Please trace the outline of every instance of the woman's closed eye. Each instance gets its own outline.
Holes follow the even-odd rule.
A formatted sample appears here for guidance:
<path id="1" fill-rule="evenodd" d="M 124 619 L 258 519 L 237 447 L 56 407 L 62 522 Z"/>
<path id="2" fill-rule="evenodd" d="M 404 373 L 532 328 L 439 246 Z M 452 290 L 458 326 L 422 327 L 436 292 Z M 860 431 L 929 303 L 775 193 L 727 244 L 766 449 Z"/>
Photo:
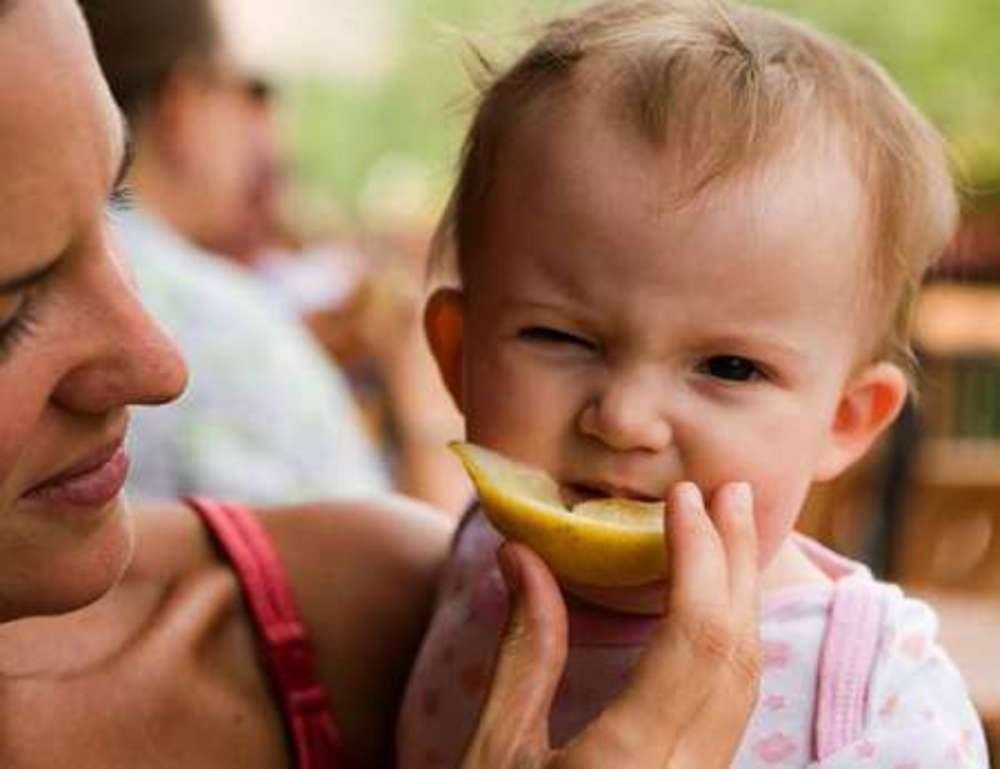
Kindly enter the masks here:
<path id="1" fill-rule="evenodd" d="M 0 284 L 0 354 L 0 363 L 10 355 L 17 343 L 34 331 L 39 319 L 40 304 L 44 299 L 45 287 L 64 259 L 61 255 L 49 262 L 18 276 L 14 276 Z"/>
<path id="2" fill-rule="evenodd" d="M 761 365 L 746 357 L 731 355 L 719 355 L 706 359 L 700 366 L 701 372 L 711 377 L 728 382 L 740 383 L 761 381 L 767 378 L 766 374 Z"/>
<path id="3" fill-rule="evenodd" d="M 105 208 L 105 214 L 108 220 L 113 222 L 117 221 L 117 215 L 134 209 L 135 197 L 133 188 L 124 182 L 115 187 L 108 197 Z"/>
<path id="4" fill-rule="evenodd" d="M 33 304 L 33 292 L 29 290 L 23 293 L 15 309 L 0 320 L 0 363 L 12 352 L 18 342 L 26 336 L 30 335 L 36 321 Z"/>
<path id="5" fill-rule="evenodd" d="M 597 344 L 585 338 L 556 328 L 541 326 L 530 326 L 520 330 L 517 335 L 520 340 L 547 346 L 558 347 L 562 346 L 575 347 L 588 351 L 597 351 Z"/>

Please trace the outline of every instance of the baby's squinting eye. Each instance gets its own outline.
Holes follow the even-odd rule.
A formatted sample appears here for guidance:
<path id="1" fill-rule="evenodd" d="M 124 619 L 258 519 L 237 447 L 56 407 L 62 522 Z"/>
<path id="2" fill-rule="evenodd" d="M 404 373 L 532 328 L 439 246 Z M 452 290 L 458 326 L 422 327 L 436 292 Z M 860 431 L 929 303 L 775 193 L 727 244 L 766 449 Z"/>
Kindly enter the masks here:
<path id="1" fill-rule="evenodd" d="M 579 347 L 588 350 L 596 350 L 597 346 L 589 340 L 554 328 L 539 326 L 531 326 L 520 330 L 517 335 L 521 340 L 549 345 L 567 345 Z"/>
<path id="2" fill-rule="evenodd" d="M 749 359 L 738 356 L 715 356 L 705 361 L 702 365 L 702 370 L 710 376 L 719 379 L 731 382 L 753 382 L 764 378 L 764 373 L 756 363 Z"/>

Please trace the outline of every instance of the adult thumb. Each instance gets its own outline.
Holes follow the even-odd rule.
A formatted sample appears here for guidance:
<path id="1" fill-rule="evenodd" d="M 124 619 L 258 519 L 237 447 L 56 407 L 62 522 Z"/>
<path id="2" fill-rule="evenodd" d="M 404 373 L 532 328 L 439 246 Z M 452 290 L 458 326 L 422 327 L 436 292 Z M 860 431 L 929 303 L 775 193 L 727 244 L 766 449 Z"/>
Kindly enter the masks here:
<path id="1" fill-rule="evenodd" d="M 567 651 L 567 621 L 566 608 L 556 582 L 540 558 L 526 546 L 507 542 L 497 555 L 510 597 L 510 606 L 507 622 L 494 665 L 492 681 L 486 702 L 463 764 L 464 769 L 534 766 L 549 752 L 548 717 L 565 666 Z"/>

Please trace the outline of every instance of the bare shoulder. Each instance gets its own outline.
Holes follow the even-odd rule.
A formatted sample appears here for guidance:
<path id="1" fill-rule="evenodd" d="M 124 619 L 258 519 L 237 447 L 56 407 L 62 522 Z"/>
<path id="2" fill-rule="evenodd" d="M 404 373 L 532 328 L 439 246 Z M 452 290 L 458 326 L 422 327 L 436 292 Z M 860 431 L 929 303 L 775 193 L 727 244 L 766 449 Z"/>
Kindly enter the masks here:
<path id="1" fill-rule="evenodd" d="M 454 519 L 432 508 L 395 495 L 362 501 L 331 503 L 261 512 L 261 520 L 270 532 L 287 569 L 301 609 L 314 634 L 342 636 L 346 626 L 364 625 L 376 634 L 406 631 L 429 610 L 438 574 L 443 565 L 454 526 Z"/>
<path id="2" fill-rule="evenodd" d="M 429 506 L 398 495 L 387 495 L 363 499 L 340 501 L 260 511 L 261 520 L 272 535 L 286 565 L 292 570 L 330 567 L 330 555 L 338 554 L 350 560 L 375 557 L 386 566 L 420 570 L 437 568 L 445 552 L 456 522 L 450 516 Z"/>
<path id="3" fill-rule="evenodd" d="M 385 630 L 393 630 L 380 623 L 408 622 L 427 607 L 454 528 L 454 520 L 435 509 L 402 497 L 388 495 L 367 500 L 336 502 L 261 512 L 261 520 L 269 531 L 287 569 L 303 613 L 316 634 L 343 626 L 345 617 L 377 624 Z"/>
<path id="4" fill-rule="evenodd" d="M 360 501 L 347 501 L 260 512 L 261 520 L 270 533 L 289 574 L 295 595 L 317 651 L 320 673 L 328 689 L 348 744 L 358 746 L 355 759 L 367 766 L 389 761 L 384 751 L 392 742 L 392 728 L 402 689 L 430 615 L 438 576 L 445 560 L 455 523 L 454 518 L 425 505 L 395 495 Z"/>
<path id="5" fill-rule="evenodd" d="M 209 533 L 193 510 L 181 503 L 160 503 L 158 504 L 133 506 L 131 513 L 135 530 L 135 553 L 126 578 L 145 581 L 174 582 L 193 571 L 218 562 Z"/>
<path id="6" fill-rule="evenodd" d="M 356 765 L 373 766 L 390 765 L 394 723 L 406 678 L 429 618 L 439 573 L 446 557 L 455 522 L 449 515 L 402 497 L 390 496 L 361 501 L 348 501 L 257 511 L 289 576 L 294 595 L 316 651 L 318 671 L 330 695 L 339 725 Z M 124 581 L 134 594 L 179 594 L 175 586 L 188 583 L 201 584 L 224 579 L 238 605 L 239 599 L 235 579 L 198 516 L 182 504 L 143 507 L 133 511 L 136 528 L 136 556 Z M 250 625 L 244 611 L 237 611 L 218 627 L 228 628 L 212 646 L 243 662 L 255 678 L 259 676 L 252 662 Z"/>

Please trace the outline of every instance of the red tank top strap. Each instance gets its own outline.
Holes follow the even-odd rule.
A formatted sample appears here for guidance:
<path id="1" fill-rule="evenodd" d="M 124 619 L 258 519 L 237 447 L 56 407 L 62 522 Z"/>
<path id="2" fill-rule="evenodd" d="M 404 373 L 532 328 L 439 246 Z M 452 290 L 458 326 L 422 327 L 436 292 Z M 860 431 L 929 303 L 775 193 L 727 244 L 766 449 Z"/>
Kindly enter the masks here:
<path id="1" fill-rule="evenodd" d="M 316 674 L 313 651 L 305 628 L 300 620 L 287 575 L 269 535 L 253 513 L 242 506 L 200 498 L 193 498 L 185 501 L 200 517 L 232 565 L 239 579 L 254 626 L 267 671 L 278 696 L 281 709 L 293 746 L 298 769 L 343 769 L 347 766 L 342 741 L 337 730 L 328 697 Z"/>

